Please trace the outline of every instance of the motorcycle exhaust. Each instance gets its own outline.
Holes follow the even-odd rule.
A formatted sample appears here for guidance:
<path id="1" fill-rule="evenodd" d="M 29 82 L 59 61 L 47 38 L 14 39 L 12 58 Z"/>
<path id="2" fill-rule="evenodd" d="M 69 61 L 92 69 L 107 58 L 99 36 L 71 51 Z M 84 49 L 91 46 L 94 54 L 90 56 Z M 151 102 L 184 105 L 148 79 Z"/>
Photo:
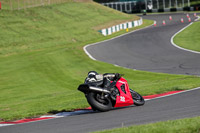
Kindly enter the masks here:
<path id="1" fill-rule="evenodd" d="M 109 93 L 111 92 L 107 90 L 99 87 L 90 86 L 87 84 L 83 84 L 79 86 L 78 89 L 78 90 L 83 92 L 86 93 L 93 91 L 104 93 Z"/>
<path id="2" fill-rule="evenodd" d="M 109 93 L 111 92 L 102 88 L 91 86 L 89 88 L 94 91 L 96 91 L 105 93 Z"/>

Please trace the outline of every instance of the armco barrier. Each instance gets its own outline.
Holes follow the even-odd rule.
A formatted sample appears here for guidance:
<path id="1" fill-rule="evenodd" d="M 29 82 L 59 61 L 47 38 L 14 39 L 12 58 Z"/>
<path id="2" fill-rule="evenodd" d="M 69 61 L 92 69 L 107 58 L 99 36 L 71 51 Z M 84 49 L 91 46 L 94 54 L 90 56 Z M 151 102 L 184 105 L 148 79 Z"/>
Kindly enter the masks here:
<path id="1" fill-rule="evenodd" d="M 137 20 L 129 22 L 123 23 L 118 25 L 112 26 L 108 28 L 100 30 L 98 31 L 101 33 L 105 36 L 110 35 L 121 30 L 124 30 L 128 28 L 131 28 L 139 26 L 143 24 L 143 19 L 141 18 L 138 20 Z"/>

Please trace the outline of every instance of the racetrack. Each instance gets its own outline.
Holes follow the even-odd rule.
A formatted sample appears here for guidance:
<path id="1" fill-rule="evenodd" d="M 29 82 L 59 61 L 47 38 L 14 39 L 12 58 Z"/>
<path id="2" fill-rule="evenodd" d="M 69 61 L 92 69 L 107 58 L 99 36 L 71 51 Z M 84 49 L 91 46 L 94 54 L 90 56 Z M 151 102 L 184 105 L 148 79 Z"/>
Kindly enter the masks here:
<path id="1" fill-rule="evenodd" d="M 135 107 L 130 107 L 119 109 L 114 110 L 107 112 L 96 112 L 85 114 L 65 117 L 61 118 L 42 121 L 24 124 L 20 124 L 6 127 L 1 127 L 0 130 L 1 133 L 81 133 L 113 128 L 118 127 L 125 126 L 129 126 L 135 124 L 142 124 L 151 123 L 159 121 L 171 120 L 183 118 L 190 117 L 200 116 L 200 101 L 199 103 L 200 88 L 195 90 L 184 93 L 180 93 L 180 94 L 162 98 L 151 100 L 146 102 L 145 106 Z"/>
<path id="2" fill-rule="evenodd" d="M 186 51 L 173 46 L 171 43 L 171 39 L 174 34 L 189 24 L 186 14 L 167 14 L 163 15 L 151 15 L 142 17 L 145 19 L 151 19 L 157 21 L 157 27 L 152 26 L 146 29 L 135 32 L 104 42 L 99 43 L 95 45 L 91 45 L 86 48 L 87 52 L 94 58 L 101 61 L 106 62 L 133 69 L 142 70 L 146 71 L 167 73 L 174 74 L 199 75 L 200 75 L 200 54 L 198 54 Z M 194 21 L 195 17 L 190 13 L 191 20 Z M 169 20 L 169 16 L 172 16 L 173 20 L 171 21 Z M 164 19 L 166 23 L 165 27 L 162 23 Z M 181 23 L 181 18 L 184 18 L 184 23 Z"/>
<path id="3" fill-rule="evenodd" d="M 186 22 L 186 14 L 172 14 L 173 21 L 169 22 L 168 15 L 159 15 L 145 16 L 144 18 L 152 19 L 157 21 L 157 27 L 153 26 L 136 32 L 131 33 L 109 41 L 103 42 L 97 45 L 92 45 L 86 48 L 87 50 L 95 59 L 130 68 L 148 71 L 180 74 L 200 75 L 200 54 L 197 54 L 182 50 L 175 47 L 171 44 L 171 37 L 177 32 L 189 23 L 181 23 L 179 19 L 183 17 Z M 100 112 L 94 112 L 86 114 L 71 116 L 24 124 L 21 124 L 0 128 L 0 133 L 71 133 L 71 132 L 75 133 L 95 131 L 106 129 L 137 124 L 143 124 L 161 121 L 177 119 L 189 117 L 200 116 L 200 89 L 196 89 L 191 91 L 163 98 L 147 101 L 145 105 L 140 107 L 131 107 L 113 110 L 108 112 L 98 113 Z M 161 25 L 164 18 L 167 21 L 165 26 Z M 195 20 L 193 16 L 191 20 Z"/>

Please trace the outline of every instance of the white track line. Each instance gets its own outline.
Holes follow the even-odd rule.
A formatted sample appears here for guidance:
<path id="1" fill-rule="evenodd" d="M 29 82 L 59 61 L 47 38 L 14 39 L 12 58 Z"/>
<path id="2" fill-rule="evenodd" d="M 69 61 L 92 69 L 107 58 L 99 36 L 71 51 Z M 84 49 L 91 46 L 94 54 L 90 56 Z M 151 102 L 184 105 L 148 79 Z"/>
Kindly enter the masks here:
<path id="1" fill-rule="evenodd" d="M 194 23 L 192 22 L 186 26 L 176 33 L 171 37 L 171 44 L 177 48 L 178 48 L 185 51 L 192 52 L 193 53 L 200 54 L 200 52 L 187 49 L 181 47 L 175 44 L 174 41 L 173 41 L 175 36 L 187 28 Z M 196 21 L 200 19 L 199 15 L 196 20 L 195 18 L 195 22 Z"/>
<path id="2" fill-rule="evenodd" d="M 146 99 L 145 101 L 147 101 L 157 99 L 166 97 L 179 94 L 188 92 L 200 89 L 200 87 L 196 87 L 198 88 L 195 88 L 188 90 L 183 91 L 172 94 L 167 95 L 154 98 L 150 99 Z"/>
<path id="3" fill-rule="evenodd" d="M 6 126 L 10 126 L 15 124 L 0 124 L 0 127 Z"/>

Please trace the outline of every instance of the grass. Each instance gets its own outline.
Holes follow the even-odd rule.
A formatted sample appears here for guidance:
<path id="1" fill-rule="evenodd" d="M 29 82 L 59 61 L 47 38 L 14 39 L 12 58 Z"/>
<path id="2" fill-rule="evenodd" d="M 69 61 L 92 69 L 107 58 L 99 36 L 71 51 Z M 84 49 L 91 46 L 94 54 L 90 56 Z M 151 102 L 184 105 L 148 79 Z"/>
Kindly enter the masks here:
<path id="1" fill-rule="evenodd" d="M 199 51 L 200 53 L 200 31 L 199 33 L 200 27 L 200 21 L 196 22 L 195 22 L 190 26 L 177 35 L 175 36 L 174 40 L 175 44 L 176 44 L 181 47 L 192 50 L 197 51 Z"/>
<path id="2" fill-rule="evenodd" d="M 38 8 L 32 8 L 26 11 L 2 11 L 0 15 L 1 15 L 1 29 L 0 35 L 2 39 L 0 41 L 0 55 L 18 53 L 22 51 L 32 50 L 52 47 L 64 45 L 68 44 L 78 44 L 90 42 L 97 38 L 102 38 L 100 34 L 91 28 L 107 23 L 111 21 L 119 20 L 124 21 L 137 19 L 139 18 L 135 16 L 127 15 L 121 13 L 104 7 L 97 4 L 91 4 L 77 3 L 74 2 L 70 3 L 64 4 L 57 6 L 50 6 Z M 122 17 L 118 18 L 118 13 Z M 107 10 L 111 13 L 106 14 Z M 94 8 L 96 6 L 99 8 Z M 106 9 L 104 12 L 104 8 Z"/>
<path id="3" fill-rule="evenodd" d="M 164 122 L 159 122 L 151 124 L 141 125 L 137 126 L 133 126 L 121 128 L 114 129 L 112 130 L 108 130 L 96 132 L 94 133 L 199 133 L 200 131 L 200 117 L 195 117 L 193 118 L 188 118 L 177 120 L 172 120 Z"/>
<path id="4" fill-rule="evenodd" d="M 33 8 L 21 11 L 6 11 L 2 10 L 0 13 L 0 72 L 0 117 L 1 121 L 18 119 L 28 117 L 33 117 L 55 111 L 66 110 L 72 110 L 78 108 L 83 108 L 89 106 L 83 94 L 77 90 L 78 85 L 82 83 L 88 71 L 95 70 L 101 73 L 110 72 L 115 72 L 124 73 L 131 87 L 143 95 L 161 93 L 173 90 L 178 90 L 189 89 L 200 86 L 200 78 L 195 76 L 175 75 L 137 71 L 113 66 L 113 65 L 89 59 L 87 55 L 83 51 L 83 47 L 87 44 L 111 38 L 127 32 L 123 30 L 110 36 L 104 37 L 97 31 L 98 27 L 107 27 L 112 22 L 118 22 L 138 19 L 138 16 L 124 14 L 92 2 L 84 3 L 69 2 L 64 4 Z M 143 26 L 131 29 L 131 31 L 154 23 L 151 21 L 145 20 Z"/>

